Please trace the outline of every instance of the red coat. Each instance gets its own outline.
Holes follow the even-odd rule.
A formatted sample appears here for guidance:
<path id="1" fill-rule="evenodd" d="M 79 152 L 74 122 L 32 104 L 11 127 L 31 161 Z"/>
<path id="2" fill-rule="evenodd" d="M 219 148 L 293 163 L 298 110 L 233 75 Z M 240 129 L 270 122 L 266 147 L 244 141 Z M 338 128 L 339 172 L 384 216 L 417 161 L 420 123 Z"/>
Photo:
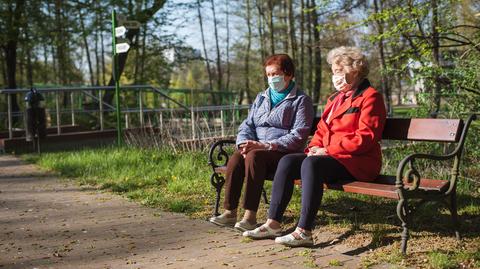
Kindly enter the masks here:
<path id="1" fill-rule="evenodd" d="M 310 147 L 315 146 L 326 148 L 328 154 L 343 164 L 352 175 L 357 179 L 363 181 L 373 181 L 380 173 L 382 162 L 381 150 L 379 142 L 382 134 L 386 118 L 386 111 L 382 95 L 370 86 L 369 81 L 365 79 L 354 93 L 344 101 L 342 105 L 332 114 L 331 121 L 328 125 L 326 121 L 334 100 L 338 93 L 333 94 L 328 100 L 323 114 L 317 126 L 317 129 L 305 152 L 308 153 Z"/>

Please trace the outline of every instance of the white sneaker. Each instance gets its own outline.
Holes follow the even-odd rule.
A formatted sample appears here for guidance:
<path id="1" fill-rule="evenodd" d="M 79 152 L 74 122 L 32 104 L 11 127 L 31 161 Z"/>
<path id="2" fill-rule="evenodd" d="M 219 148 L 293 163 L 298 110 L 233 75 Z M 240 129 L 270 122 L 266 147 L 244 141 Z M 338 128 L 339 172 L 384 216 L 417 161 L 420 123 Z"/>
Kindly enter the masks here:
<path id="1" fill-rule="evenodd" d="M 246 220 L 242 220 L 242 221 L 236 223 L 234 227 L 237 230 L 241 232 L 249 231 L 255 229 L 257 227 L 257 223 L 252 224 Z"/>
<path id="2" fill-rule="evenodd" d="M 277 229 L 273 229 L 268 226 L 269 225 L 264 224 L 263 225 L 250 231 L 246 231 L 242 234 L 244 237 L 248 237 L 254 239 L 273 239 L 281 235 L 281 228 Z"/>
<path id="3" fill-rule="evenodd" d="M 287 235 L 280 237 L 275 238 L 275 243 L 276 243 L 291 247 L 298 247 L 302 246 L 305 247 L 309 247 L 313 246 L 313 240 L 312 235 L 308 235 L 304 232 L 297 229 L 295 231 Z"/>

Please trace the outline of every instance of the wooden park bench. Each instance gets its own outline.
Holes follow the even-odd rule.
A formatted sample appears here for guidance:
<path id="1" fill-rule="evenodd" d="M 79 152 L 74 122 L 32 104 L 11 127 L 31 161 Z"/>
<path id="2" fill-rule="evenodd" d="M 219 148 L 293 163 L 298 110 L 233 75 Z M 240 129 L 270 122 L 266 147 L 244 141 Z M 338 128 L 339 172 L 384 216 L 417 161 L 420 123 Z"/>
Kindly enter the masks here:
<path id="1" fill-rule="evenodd" d="M 460 119 L 412 119 L 388 118 L 382 135 L 382 140 L 421 141 L 451 143 L 455 144 L 455 149 L 450 153 L 443 155 L 436 155 L 417 153 L 406 156 L 399 164 L 395 175 L 380 175 L 374 182 L 348 181 L 338 181 L 334 183 L 328 183 L 324 185 L 325 189 L 329 189 L 374 196 L 389 198 L 398 200 L 397 209 L 397 215 L 400 220 L 403 230 L 401 236 L 401 252 L 406 253 L 409 226 L 411 218 L 413 200 L 419 200 L 419 206 L 427 201 L 441 201 L 449 208 L 456 237 L 460 239 L 456 200 L 456 188 L 460 162 L 465 141 L 469 126 L 476 116 L 472 114 L 465 122 Z M 211 183 L 217 191 L 214 214 L 218 215 L 220 195 L 225 181 L 224 177 L 228 160 L 228 154 L 225 147 L 235 145 L 235 140 L 221 140 L 212 145 L 209 152 L 209 163 L 213 170 L 211 177 Z M 438 161 L 454 160 L 449 179 L 435 179 L 423 178 L 417 169 L 414 162 L 419 159 L 424 159 Z M 311 133 L 312 136 L 320 118 L 316 118 Z M 263 191 L 264 202 L 268 203 L 265 191 Z M 266 180 L 272 180 L 274 175 L 270 175 Z M 296 180 L 296 184 L 301 184 L 300 180 Z"/>

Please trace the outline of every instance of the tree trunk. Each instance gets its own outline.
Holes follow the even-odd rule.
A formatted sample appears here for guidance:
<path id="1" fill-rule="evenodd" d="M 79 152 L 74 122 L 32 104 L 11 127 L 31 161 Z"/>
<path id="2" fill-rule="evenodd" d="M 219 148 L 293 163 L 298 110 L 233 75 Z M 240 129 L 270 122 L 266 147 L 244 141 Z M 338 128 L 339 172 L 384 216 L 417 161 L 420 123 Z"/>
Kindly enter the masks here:
<path id="1" fill-rule="evenodd" d="M 8 23 L 5 28 L 7 32 L 8 39 L 0 41 L 4 51 L 6 66 L 6 80 L 7 88 L 12 89 L 17 89 L 16 78 L 17 50 L 17 43 L 19 39 L 21 21 L 25 8 L 25 1 L 20 0 L 15 3 L 15 8 L 13 11 L 13 6 L 10 2 L 8 6 L 9 11 L 8 13 L 11 17 L 6 20 Z M 12 108 L 12 112 L 16 112 L 20 111 L 16 94 L 11 94 Z M 13 118 L 14 123 L 18 121 L 18 118 Z"/>
<path id="2" fill-rule="evenodd" d="M 214 31 L 216 47 L 217 57 L 217 85 L 218 91 L 221 91 L 223 85 L 222 81 L 222 77 L 221 56 L 219 44 L 218 31 L 218 24 L 217 22 L 215 9 L 214 0 L 211 0 L 211 7 L 213 15 Z"/>
<path id="3" fill-rule="evenodd" d="M 86 54 L 87 60 L 90 76 L 90 82 L 93 87 L 95 84 L 95 80 L 90 53 L 90 51 L 87 38 L 88 33 L 86 31 L 84 22 L 83 17 L 80 6 L 78 6 L 78 10 L 80 25 L 82 33 L 82 41 L 83 39 Z"/>
<path id="4" fill-rule="evenodd" d="M 295 24 L 293 6 L 293 0 L 288 0 L 288 18 L 289 38 L 291 50 L 291 55 L 294 62 L 295 66 L 298 66 L 297 53 L 297 47 L 295 29 L 296 29 Z"/>
<path id="5" fill-rule="evenodd" d="M 310 4 L 309 0 L 306 0 L 307 8 L 309 10 L 307 14 L 307 57 L 308 61 L 307 76 L 307 91 L 310 97 L 313 93 L 313 54 L 312 33 L 312 13 L 310 9 Z"/>
<path id="6" fill-rule="evenodd" d="M 431 117 L 436 118 L 440 111 L 441 93 L 441 89 L 439 72 L 441 67 L 440 66 L 439 41 L 438 22 L 438 9 L 437 0 L 431 0 L 432 15 L 432 19 L 431 23 L 432 25 L 432 45 L 433 67 L 433 81 L 434 85 L 433 100 L 433 106 L 431 112 Z"/>
<path id="7" fill-rule="evenodd" d="M 401 80 L 402 78 L 400 74 L 401 73 L 397 73 L 395 79 L 397 86 L 398 90 L 397 95 L 397 105 L 402 105 L 402 97 L 403 89 L 401 84 Z"/>
<path id="8" fill-rule="evenodd" d="M 31 47 L 31 42 L 28 29 L 28 26 L 26 26 L 25 29 L 25 44 L 26 48 L 27 68 L 27 73 L 26 71 L 27 79 L 27 84 L 30 86 L 28 87 L 33 87 L 33 68 L 32 64 Z"/>
<path id="9" fill-rule="evenodd" d="M 98 46 L 99 40 L 99 29 L 98 25 L 101 23 L 99 14 L 98 1 L 95 1 L 95 22 L 94 26 L 95 30 L 95 47 L 94 45 L 95 53 L 95 66 L 96 82 L 96 86 L 100 85 L 100 65 L 99 50 Z"/>
<path id="10" fill-rule="evenodd" d="M 24 87 L 25 85 L 24 81 L 25 75 L 24 77 L 25 71 L 25 58 L 24 60 L 25 53 L 25 49 L 19 50 L 20 53 L 17 53 L 17 58 L 19 62 L 18 61 L 17 67 L 19 70 L 18 69 L 17 83 L 20 87 Z"/>
<path id="11" fill-rule="evenodd" d="M 268 0 L 268 23 L 270 34 L 270 51 L 271 55 L 275 54 L 275 43 L 274 34 L 273 15 L 273 9 L 274 7 L 273 0 Z"/>
<path id="12" fill-rule="evenodd" d="M 4 54 L 4 50 L 0 50 L 0 57 L 2 60 L 0 64 L 0 65 L 2 76 L 3 82 L 2 80 L 2 85 L 7 85 L 7 80 L 6 65 L 6 59 Z"/>
<path id="13" fill-rule="evenodd" d="M 54 33 L 49 33 L 51 34 L 47 37 L 52 41 L 50 44 L 50 53 L 52 60 L 52 76 L 51 80 L 54 84 L 58 85 L 59 83 L 58 64 L 56 56 L 57 55 L 56 48 L 56 41 L 57 43 L 56 37 Z M 49 2 L 45 5 L 47 5 L 47 12 L 49 17 L 52 18 L 56 15 L 54 11 L 52 11 L 52 7 L 50 3 Z M 50 27 L 54 27 L 53 22 L 52 22 Z"/>
<path id="14" fill-rule="evenodd" d="M 100 28 L 100 34 L 101 52 L 101 59 L 102 77 L 102 85 L 106 85 L 106 74 L 105 57 L 105 52 L 104 35 L 103 30 L 104 29 Z"/>
<path id="15" fill-rule="evenodd" d="M 304 87 L 304 31 L 305 23 L 304 4 L 304 0 L 300 0 L 301 4 L 300 9 L 301 9 L 300 16 L 300 55 L 299 68 L 300 72 L 296 76 L 296 81 L 300 87 Z"/>
<path id="16" fill-rule="evenodd" d="M 146 47 L 147 31 L 147 27 L 144 27 L 142 33 L 142 46 L 141 58 L 140 69 L 140 82 L 141 84 L 145 84 L 146 81 L 145 76 L 145 71 L 146 53 Z"/>
<path id="17" fill-rule="evenodd" d="M 201 5 L 200 0 L 197 0 L 197 6 L 198 16 L 200 27 L 201 35 L 202 39 L 202 43 L 207 71 L 209 80 L 209 90 L 213 90 L 213 83 L 211 71 L 205 41 L 204 31 L 203 26 L 203 22 L 201 12 Z M 212 100 L 215 104 L 215 96 L 212 92 Z"/>
<path id="18" fill-rule="evenodd" d="M 251 101 L 250 92 L 250 87 L 249 66 L 250 57 L 251 43 L 251 17 L 250 4 L 250 0 L 246 0 L 246 8 L 247 22 L 246 20 L 248 32 L 247 33 L 247 47 L 245 57 L 245 90 L 247 97 L 247 101 L 250 105 Z"/>
<path id="19" fill-rule="evenodd" d="M 282 28 L 282 32 L 286 34 L 282 37 L 283 42 L 284 52 L 288 54 L 289 54 L 289 38 L 290 40 L 289 34 L 290 32 L 288 18 L 288 12 L 287 1 L 289 1 L 289 0 L 285 1 L 281 1 L 283 2 L 283 5 L 281 7 L 283 12 L 282 13 L 282 18 L 281 18 L 283 22 Z"/>
<path id="20" fill-rule="evenodd" d="M 226 5 L 225 4 L 226 26 L 226 62 L 227 66 L 226 73 L 226 91 L 229 91 L 230 81 L 230 56 L 229 52 L 230 46 L 230 38 L 229 19 L 229 8 L 228 10 L 229 5 L 229 1 L 225 1 Z"/>
<path id="21" fill-rule="evenodd" d="M 48 63 L 48 47 L 46 43 L 44 42 L 43 42 L 44 66 L 45 69 L 47 69 L 49 64 Z M 44 84 L 47 84 L 49 81 L 49 72 L 46 72 L 41 76 Z"/>
<path id="22" fill-rule="evenodd" d="M 320 40 L 319 25 L 317 11 L 316 7 L 315 0 L 311 0 L 312 19 L 313 23 L 313 32 L 315 47 L 314 53 L 315 59 L 315 67 L 314 65 L 315 73 L 315 82 L 314 82 L 312 98 L 315 109 L 318 105 L 320 100 L 320 95 L 322 75 L 322 64 Z"/>
<path id="23" fill-rule="evenodd" d="M 387 67 L 385 58 L 384 43 L 383 39 L 384 27 L 382 22 L 377 19 L 375 21 L 377 25 L 378 31 L 379 36 L 382 36 L 378 42 L 378 50 L 380 55 L 381 79 L 381 85 L 382 91 L 385 97 L 387 113 L 390 117 L 392 115 L 391 96 L 391 91 L 388 78 L 386 73 Z M 374 0 L 374 10 L 375 14 L 382 12 L 381 7 L 382 9 L 382 0 Z M 378 1 L 380 1 L 380 6 L 378 2 Z"/>
<path id="24" fill-rule="evenodd" d="M 53 81 L 56 85 L 60 84 L 59 81 L 58 64 L 58 62 L 55 56 L 57 55 L 56 49 L 55 48 L 55 44 L 52 44 L 51 49 L 52 62 L 53 76 Z"/>
<path id="25" fill-rule="evenodd" d="M 134 79 L 134 84 L 137 85 L 138 83 L 138 75 L 140 67 L 140 60 L 141 56 L 140 54 L 140 50 L 139 46 L 135 46 L 135 57 L 134 62 L 135 60 L 134 71 L 134 76 L 133 81 Z M 134 43 L 138 45 L 140 43 L 139 40 L 139 36 L 138 34 L 135 38 L 136 41 Z"/>
<path id="26" fill-rule="evenodd" d="M 56 37 L 56 48 L 58 64 L 59 78 L 61 85 L 65 86 L 67 83 L 67 57 L 65 39 L 67 38 L 66 33 L 64 28 L 63 11 L 64 13 L 63 5 L 63 1 L 59 0 L 55 0 L 55 18 L 57 34 Z"/>
<path id="27" fill-rule="evenodd" d="M 256 5 L 258 13 L 258 21 L 259 19 L 258 26 L 258 32 L 260 40 L 260 51 L 261 55 L 262 63 L 264 62 L 266 56 L 266 52 L 265 31 L 265 19 L 264 21 L 265 15 L 263 9 L 261 5 L 258 0 L 256 0 Z"/>

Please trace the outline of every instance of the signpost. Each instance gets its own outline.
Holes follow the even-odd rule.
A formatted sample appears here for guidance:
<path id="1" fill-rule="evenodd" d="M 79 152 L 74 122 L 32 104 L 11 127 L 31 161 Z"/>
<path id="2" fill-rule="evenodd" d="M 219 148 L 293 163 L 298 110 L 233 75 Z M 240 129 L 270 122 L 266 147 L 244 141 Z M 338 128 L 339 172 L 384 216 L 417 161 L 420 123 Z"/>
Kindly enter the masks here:
<path id="1" fill-rule="evenodd" d="M 113 65 L 112 72 L 113 70 L 113 77 L 115 81 L 115 98 L 116 108 L 117 130 L 117 144 L 120 146 L 122 143 L 122 134 L 120 102 L 119 72 L 118 65 L 118 53 L 127 53 L 130 47 L 128 40 L 119 37 L 125 36 L 127 29 L 137 29 L 142 25 L 137 21 L 127 21 L 126 15 L 116 14 L 116 10 L 112 10 L 112 43 Z M 117 22 L 121 26 L 117 27 Z M 119 41 L 119 44 L 116 42 Z"/>

